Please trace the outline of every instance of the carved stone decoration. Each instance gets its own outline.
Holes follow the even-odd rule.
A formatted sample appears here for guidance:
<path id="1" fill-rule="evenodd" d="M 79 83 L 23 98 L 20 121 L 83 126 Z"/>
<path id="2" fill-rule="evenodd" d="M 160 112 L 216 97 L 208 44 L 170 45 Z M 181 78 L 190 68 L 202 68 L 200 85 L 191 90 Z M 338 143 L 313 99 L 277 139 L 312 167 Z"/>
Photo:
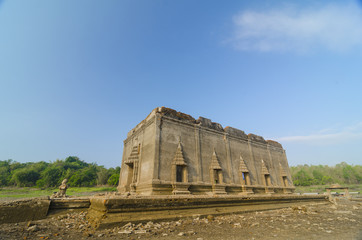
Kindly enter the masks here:
<path id="1" fill-rule="evenodd" d="M 216 194 L 226 194 L 225 187 L 223 180 L 223 174 L 222 169 L 220 165 L 219 160 L 215 151 L 215 148 L 213 151 L 212 160 L 210 166 L 210 176 L 212 185 L 213 193 Z"/>
<path id="2" fill-rule="evenodd" d="M 129 156 L 125 162 L 125 164 L 130 165 L 128 164 L 133 164 L 136 160 L 137 162 L 139 158 L 138 157 L 139 152 L 138 150 L 138 146 L 134 146 L 132 149 L 130 156 Z"/>
<path id="3" fill-rule="evenodd" d="M 182 149 L 181 141 L 179 141 L 178 146 L 176 150 L 175 156 L 172 163 L 171 177 L 172 181 L 172 187 L 173 189 L 172 194 L 176 195 L 183 194 L 190 194 L 188 188 L 191 184 L 188 184 L 188 170 L 186 162 L 184 158 L 183 150 Z"/>
<path id="4" fill-rule="evenodd" d="M 252 187 L 250 186 L 251 184 L 249 173 L 249 171 L 242 157 L 241 152 L 240 155 L 240 161 L 239 168 L 240 178 L 240 182 L 242 186 L 242 192 L 239 194 L 249 194 L 253 193 Z"/>
<path id="5" fill-rule="evenodd" d="M 136 191 L 136 186 L 138 174 L 139 157 L 140 149 L 140 145 L 133 147 L 130 155 L 125 162 L 125 163 L 128 167 L 129 171 L 128 170 L 127 190 L 132 193 L 135 193 Z"/>
<path id="6" fill-rule="evenodd" d="M 178 165 L 186 166 L 187 165 L 184 158 L 182 149 L 181 142 L 179 142 L 175 155 L 173 162 L 173 164 Z"/>
<path id="7" fill-rule="evenodd" d="M 212 159 L 210 167 L 210 169 L 218 170 L 222 170 L 222 169 L 219 162 L 218 158 L 216 154 L 215 149 L 213 151 Z"/>
<path id="8" fill-rule="evenodd" d="M 249 171 L 241 155 L 240 154 L 240 159 L 239 172 L 247 172 L 248 174 Z"/>
<path id="9" fill-rule="evenodd" d="M 282 166 L 280 162 L 279 164 L 280 174 L 282 177 L 287 177 L 287 173 L 286 172 Z"/>
<path id="10" fill-rule="evenodd" d="M 262 178 L 265 188 L 265 193 L 274 193 L 274 191 L 272 187 L 271 179 L 269 171 L 266 166 L 263 160 L 261 160 L 262 164 L 262 168 L 261 172 L 262 174 Z"/>
<path id="11" fill-rule="evenodd" d="M 261 160 L 262 164 L 262 169 L 261 173 L 264 175 L 270 175 L 270 174 L 263 160 Z"/>
<path id="12" fill-rule="evenodd" d="M 279 168 L 281 180 L 283 187 L 283 192 L 286 193 L 293 193 L 290 190 L 289 188 L 288 190 L 289 184 L 286 171 L 285 170 L 282 166 L 280 162 L 279 164 Z"/>

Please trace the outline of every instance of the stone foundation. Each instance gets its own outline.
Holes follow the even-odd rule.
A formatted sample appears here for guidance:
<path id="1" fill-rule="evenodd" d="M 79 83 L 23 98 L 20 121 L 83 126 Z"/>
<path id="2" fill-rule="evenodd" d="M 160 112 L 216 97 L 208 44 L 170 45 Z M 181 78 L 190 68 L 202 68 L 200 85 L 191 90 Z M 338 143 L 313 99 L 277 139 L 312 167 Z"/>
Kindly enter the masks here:
<path id="1" fill-rule="evenodd" d="M 49 196 L 42 198 L 37 198 L 18 200 L 7 202 L 0 203 L 0 224 L 5 223 L 13 223 L 26 221 L 37 220 L 42 219 L 46 217 L 48 213 L 50 202 Z"/>
<path id="2" fill-rule="evenodd" d="M 286 195 L 279 195 L 275 194 L 273 197 L 264 195 L 242 196 L 230 196 L 226 195 L 210 196 L 169 196 L 141 197 L 137 198 L 133 197 L 114 197 L 110 198 L 100 197 L 94 197 L 90 199 L 91 204 L 88 213 L 88 221 L 96 228 L 108 228 L 131 222 L 135 223 L 139 222 L 171 220 L 189 217 L 226 214 L 230 214 L 253 211 L 268 210 L 289 207 L 301 204 L 316 203 L 316 202 L 327 203 L 326 196 L 308 196 Z"/>

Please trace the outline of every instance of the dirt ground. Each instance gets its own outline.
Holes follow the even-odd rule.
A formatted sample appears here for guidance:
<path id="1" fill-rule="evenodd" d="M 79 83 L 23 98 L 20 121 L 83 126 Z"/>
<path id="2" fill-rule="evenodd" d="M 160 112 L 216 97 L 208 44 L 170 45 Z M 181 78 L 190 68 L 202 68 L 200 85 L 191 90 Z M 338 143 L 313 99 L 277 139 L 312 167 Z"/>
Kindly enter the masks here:
<path id="1" fill-rule="evenodd" d="M 0 225 L 0 239 L 70 239 L 74 240 L 83 239 L 191 239 L 199 240 L 218 239 L 314 239 L 322 240 L 327 239 L 358 239 L 362 240 L 362 201 L 351 201 L 341 198 L 336 200 L 336 204 L 329 203 L 294 206 L 295 207 L 276 210 L 219 216 L 209 216 L 205 218 L 198 217 L 164 222 L 151 222 L 140 224 L 130 223 L 110 229 L 95 231 L 89 226 L 86 217 L 87 212 L 76 212 L 55 216 L 50 216 L 46 219 L 29 222 L 6 224 Z"/>

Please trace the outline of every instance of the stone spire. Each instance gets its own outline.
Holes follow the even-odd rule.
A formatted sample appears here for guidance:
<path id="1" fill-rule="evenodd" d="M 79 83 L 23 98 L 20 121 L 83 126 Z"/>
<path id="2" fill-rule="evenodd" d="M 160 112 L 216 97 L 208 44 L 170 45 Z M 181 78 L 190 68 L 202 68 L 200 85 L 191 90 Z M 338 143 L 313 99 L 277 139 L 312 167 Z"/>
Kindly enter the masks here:
<path id="1" fill-rule="evenodd" d="M 249 171 L 240 153 L 240 160 L 239 171 L 242 172 L 249 172 Z"/>
<path id="2" fill-rule="evenodd" d="M 178 165 L 182 165 L 186 166 L 187 165 L 184 158 L 182 148 L 180 140 L 175 154 L 175 155 L 174 159 L 173 164 Z"/>
<path id="3" fill-rule="evenodd" d="M 281 163 L 279 163 L 280 173 L 281 176 L 287 176 L 286 172 L 282 166 Z"/>
<path id="4" fill-rule="evenodd" d="M 261 170 L 262 174 L 267 175 L 265 174 L 269 175 L 270 174 L 263 160 L 261 160 L 262 164 L 262 172 Z"/>
<path id="5" fill-rule="evenodd" d="M 220 166 L 218 158 L 216 154 L 215 149 L 213 151 L 212 159 L 210 167 L 212 169 L 218 169 L 222 170 L 221 166 Z"/>
<path id="6" fill-rule="evenodd" d="M 130 164 L 136 162 L 134 161 L 138 161 L 139 157 L 138 159 L 138 146 L 134 146 L 132 149 L 131 153 L 127 160 L 126 159 L 125 164 Z"/>

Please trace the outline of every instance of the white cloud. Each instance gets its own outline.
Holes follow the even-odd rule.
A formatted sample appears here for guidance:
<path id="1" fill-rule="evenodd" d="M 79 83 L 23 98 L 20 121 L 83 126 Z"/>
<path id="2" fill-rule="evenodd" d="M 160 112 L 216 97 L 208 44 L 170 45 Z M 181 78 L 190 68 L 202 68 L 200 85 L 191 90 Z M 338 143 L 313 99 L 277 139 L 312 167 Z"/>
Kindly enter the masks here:
<path id="1" fill-rule="evenodd" d="M 284 137 L 276 138 L 277 141 L 284 142 L 305 142 L 313 144 L 334 144 L 358 139 L 362 139 L 362 122 L 359 123 L 351 126 L 349 126 L 344 128 L 336 131 L 337 130 L 331 131 L 333 130 L 322 130 L 316 133 L 308 135 L 302 136 L 288 136 Z"/>
<path id="2" fill-rule="evenodd" d="M 263 52 L 272 51 L 292 51 L 303 52 L 318 48 L 323 48 L 334 51 L 342 51 L 349 50 L 357 46 L 362 46 L 362 14 L 360 8 L 357 4 L 349 4 L 347 5 L 342 2 L 340 4 L 328 5 L 317 8 L 309 9 L 304 8 L 288 7 L 276 10 L 254 11 L 250 10 L 241 12 L 233 18 L 235 27 L 234 35 L 230 41 L 237 49 L 245 51 L 255 50 Z"/>

